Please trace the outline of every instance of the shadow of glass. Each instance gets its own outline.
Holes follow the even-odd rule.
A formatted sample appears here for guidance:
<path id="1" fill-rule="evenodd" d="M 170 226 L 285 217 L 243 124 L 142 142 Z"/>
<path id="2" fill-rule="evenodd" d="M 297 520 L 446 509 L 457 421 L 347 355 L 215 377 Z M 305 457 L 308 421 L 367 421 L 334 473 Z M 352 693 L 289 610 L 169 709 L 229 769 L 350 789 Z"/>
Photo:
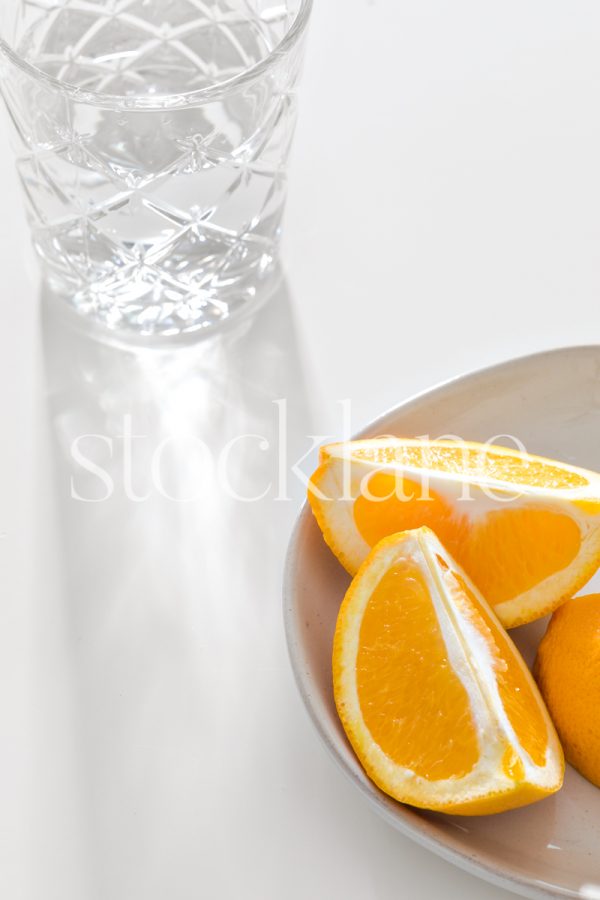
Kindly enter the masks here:
<path id="1" fill-rule="evenodd" d="M 73 756 L 77 761 L 79 802 L 91 897 L 196 900 L 206 864 L 222 866 L 223 880 L 234 877 L 229 861 L 230 837 L 213 813 L 223 803 L 233 818 L 242 787 L 265 748 L 265 695 L 273 694 L 274 725 L 277 721 L 278 675 L 286 662 L 281 618 L 280 587 L 284 545 L 297 507 L 304 486 L 288 475 L 289 464 L 306 452 L 311 417 L 288 289 L 285 284 L 260 312 L 228 332 L 189 346 L 149 350 L 110 346 L 66 324 L 53 298 L 44 296 L 42 320 L 58 538 L 64 584 L 56 616 L 65 624 L 64 649 L 71 691 Z"/>

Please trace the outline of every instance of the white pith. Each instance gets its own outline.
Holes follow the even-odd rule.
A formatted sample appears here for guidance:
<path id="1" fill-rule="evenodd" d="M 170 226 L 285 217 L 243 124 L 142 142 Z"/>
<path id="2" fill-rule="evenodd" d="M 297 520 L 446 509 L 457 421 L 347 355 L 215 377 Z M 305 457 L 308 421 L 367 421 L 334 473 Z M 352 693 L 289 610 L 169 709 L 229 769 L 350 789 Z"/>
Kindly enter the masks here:
<path id="1" fill-rule="evenodd" d="M 562 772 L 560 747 L 554 729 L 528 670 L 515 649 L 514 656 L 529 682 L 546 724 L 548 742 L 545 764 L 538 767 L 520 745 L 502 704 L 494 671 L 495 659 L 486 640 L 455 603 L 447 581 L 435 558 L 438 554 L 453 572 L 457 572 L 494 620 L 494 615 L 477 590 L 444 549 L 433 533 L 426 529 L 401 534 L 376 551 L 367 569 L 357 576 L 350 603 L 344 612 L 344 636 L 341 648 L 341 682 L 336 695 L 343 696 L 345 718 L 361 748 L 367 768 L 378 773 L 392 794 L 409 802 L 434 794 L 437 805 L 456 805 L 494 794 L 513 791 L 517 783 L 530 784 L 552 791 L 560 781 Z M 477 732 L 479 760 L 467 775 L 432 782 L 397 764 L 377 745 L 367 728 L 362 715 L 356 681 L 356 669 L 361 624 L 366 606 L 377 584 L 390 567 L 402 559 L 414 560 L 425 576 L 451 666 L 463 685 L 468 695 Z M 524 774 L 519 783 L 505 772 L 501 763 L 508 743 L 522 762 Z"/>

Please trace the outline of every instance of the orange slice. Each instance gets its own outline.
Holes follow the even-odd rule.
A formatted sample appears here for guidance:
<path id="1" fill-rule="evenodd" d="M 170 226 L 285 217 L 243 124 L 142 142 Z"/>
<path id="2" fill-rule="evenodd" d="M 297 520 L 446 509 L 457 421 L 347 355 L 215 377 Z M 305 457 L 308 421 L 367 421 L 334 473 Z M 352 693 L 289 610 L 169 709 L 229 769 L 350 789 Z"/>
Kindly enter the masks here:
<path id="1" fill-rule="evenodd" d="M 553 614 L 546 633 L 539 646 L 534 671 L 536 679 L 563 745 L 567 760 L 588 780 L 600 788 L 600 655 L 600 593 L 569 600 Z"/>
<path id="2" fill-rule="evenodd" d="M 580 589 L 600 566 L 600 475 L 502 447 L 449 441 L 425 441 L 384 438 L 327 445 L 321 451 L 320 465 L 311 480 L 308 497 L 328 545 L 351 574 L 355 573 L 373 546 L 386 535 L 421 526 L 431 527 L 480 589 L 506 628 L 522 624 L 547 614 Z"/>
<path id="3" fill-rule="evenodd" d="M 349 588 L 340 610 L 334 639 L 333 677 L 336 706 L 348 738 L 368 775 L 382 790 L 399 801 L 427 809 L 470 815 L 494 813 L 528 804 L 560 789 L 564 773 L 564 758 L 555 730 L 527 667 L 485 600 L 430 530 L 423 528 L 386 537 L 372 551 Z"/>

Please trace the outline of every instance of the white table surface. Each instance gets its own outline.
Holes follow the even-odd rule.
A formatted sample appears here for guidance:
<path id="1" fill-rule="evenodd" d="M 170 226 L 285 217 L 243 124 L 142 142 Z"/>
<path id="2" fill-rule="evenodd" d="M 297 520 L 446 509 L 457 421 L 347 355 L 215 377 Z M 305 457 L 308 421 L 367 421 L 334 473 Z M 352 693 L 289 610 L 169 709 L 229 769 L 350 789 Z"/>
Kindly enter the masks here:
<path id="1" fill-rule="evenodd" d="M 400 897 L 493 900 L 508 896 L 427 853 L 377 819 L 325 755 L 296 694 L 283 641 L 280 583 L 284 552 L 303 489 L 288 471 L 289 500 L 274 500 L 278 489 L 276 400 L 287 399 L 289 464 L 311 447 L 309 436 L 342 434 L 342 399 L 351 401 L 353 429 L 420 389 L 467 370 L 543 348 L 600 340 L 600 6 L 593 0 L 506 0 L 502 3 L 384 0 L 316 1 L 292 171 L 285 246 L 287 286 L 242 334 L 177 352 L 137 355 L 100 345 L 67 328 L 52 305 L 40 306 L 18 191 L 7 146 L 1 148 L 0 356 L 3 435 L 0 444 L 0 896 L 20 900 L 392 900 Z M 266 437 L 270 451 L 249 440 L 232 450 L 232 482 L 248 496 L 272 488 L 261 502 L 241 503 L 226 497 L 190 439 L 203 438 L 214 456 L 232 437 L 248 431 Z M 86 446 L 113 478 L 112 496 L 102 503 L 82 503 L 100 484 L 74 461 L 70 444 L 84 433 L 103 435 Z M 126 496 L 127 457 L 121 435 L 128 416 L 138 437 L 133 443 L 133 490 L 151 495 L 139 503 Z M 165 491 L 201 498 L 184 504 L 163 498 L 151 480 L 151 462 L 166 437 L 160 471 Z"/>

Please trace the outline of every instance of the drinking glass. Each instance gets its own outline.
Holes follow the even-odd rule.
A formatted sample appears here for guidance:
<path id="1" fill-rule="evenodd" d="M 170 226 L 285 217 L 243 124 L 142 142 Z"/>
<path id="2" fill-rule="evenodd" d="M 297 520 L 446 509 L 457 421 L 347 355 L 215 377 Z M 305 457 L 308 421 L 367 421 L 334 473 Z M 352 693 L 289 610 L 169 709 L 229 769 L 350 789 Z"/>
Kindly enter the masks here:
<path id="1" fill-rule="evenodd" d="M 2 62 L 2 89 L 16 149 L 18 177 L 23 188 L 34 244 L 52 289 L 66 298 L 79 312 L 110 327 L 146 335 L 170 335 L 210 328 L 257 301 L 268 289 L 274 278 L 286 190 L 286 173 L 296 114 L 296 91 L 312 0 L 3 0 L 0 15 L 0 58 Z"/>

